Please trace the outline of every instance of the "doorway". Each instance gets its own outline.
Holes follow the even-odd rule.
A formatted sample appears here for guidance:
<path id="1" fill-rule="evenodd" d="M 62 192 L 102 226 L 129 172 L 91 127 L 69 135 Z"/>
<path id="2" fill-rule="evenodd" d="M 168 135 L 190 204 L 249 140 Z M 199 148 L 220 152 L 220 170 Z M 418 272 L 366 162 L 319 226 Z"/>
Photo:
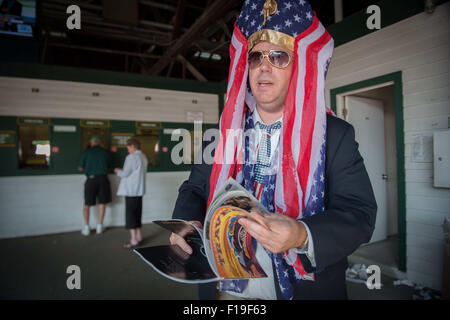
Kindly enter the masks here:
<path id="1" fill-rule="evenodd" d="M 394 270 L 392 276 L 401 277 L 402 272 L 406 272 L 406 221 L 404 203 L 404 155 L 402 103 L 401 96 L 401 72 L 331 90 L 332 106 L 337 116 L 352 124 L 355 130 L 355 138 L 359 145 L 359 150 L 363 158 L 374 192 L 378 207 L 375 230 L 369 243 L 361 246 L 352 256 L 357 255 L 367 264 L 378 264 L 384 270 L 389 269 Z"/>

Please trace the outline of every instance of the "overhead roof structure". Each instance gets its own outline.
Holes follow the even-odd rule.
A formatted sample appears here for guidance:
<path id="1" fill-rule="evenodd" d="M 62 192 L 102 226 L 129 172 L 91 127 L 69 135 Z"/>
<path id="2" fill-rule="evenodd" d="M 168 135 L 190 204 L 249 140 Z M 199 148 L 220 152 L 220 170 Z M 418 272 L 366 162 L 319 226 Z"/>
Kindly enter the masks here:
<path id="1" fill-rule="evenodd" d="M 227 78 L 229 62 L 229 47 L 235 22 L 244 1 L 240 0 L 170 0 L 162 2 L 150 0 L 43 0 L 38 2 L 38 38 L 41 44 L 40 63 L 47 64 L 100 69 L 145 74 L 153 76 L 169 77 L 202 81 L 221 81 Z M 326 26 L 334 23 L 334 12 L 333 1 L 325 0 L 311 0 L 310 3 L 321 21 Z M 81 11 L 81 30 L 69 30 L 65 24 L 70 15 L 66 11 L 69 5 L 78 5 Z M 360 0 L 351 2 L 355 5 L 350 9 L 361 8 L 376 1 Z"/>

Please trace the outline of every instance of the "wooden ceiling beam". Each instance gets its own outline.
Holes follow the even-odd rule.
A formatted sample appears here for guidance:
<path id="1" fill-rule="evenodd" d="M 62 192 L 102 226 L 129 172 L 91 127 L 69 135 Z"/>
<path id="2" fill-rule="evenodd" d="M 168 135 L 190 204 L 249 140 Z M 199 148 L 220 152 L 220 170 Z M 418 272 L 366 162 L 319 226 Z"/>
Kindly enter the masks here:
<path id="1" fill-rule="evenodd" d="M 201 74 L 193 65 L 180 54 L 178 54 L 177 57 L 177 61 L 181 61 L 192 74 L 196 79 L 203 82 L 207 82 L 208 81 L 206 77 Z"/>
<path id="2" fill-rule="evenodd" d="M 142 0 L 139 3 L 145 6 L 162 9 L 174 12 L 176 12 L 176 8 L 173 6 L 166 4 L 154 1 Z"/>
<path id="3" fill-rule="evenodd" d="M 172 34 L 172 38 L 173 40 L 178 38 L 180 34 L 182 25 L 185 7 L 185 0 L 179 0 L 175 16 L 175 22 Z"/>
<path id="4" fill-rule="evenodd" d="M 212 3 L 189 29 L 169 48 L 161 59 L 157 61 L 149 71 L 150 75 L 158 75 L 171 61 L 172 57 L 176 56 L 188 47 L 194 40 L 200 36 L 205 29 L 220 17 L 235 4 L 235 0 L 217 0 Z"/>

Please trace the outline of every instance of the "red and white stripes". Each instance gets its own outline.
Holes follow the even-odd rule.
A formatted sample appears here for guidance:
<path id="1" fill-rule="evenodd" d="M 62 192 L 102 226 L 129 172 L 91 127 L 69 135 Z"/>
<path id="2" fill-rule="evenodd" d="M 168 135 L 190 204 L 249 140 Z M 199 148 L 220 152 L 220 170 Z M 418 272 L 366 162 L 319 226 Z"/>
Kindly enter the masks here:
<path id="1" fill-rule="evenodd" d="M 313 181 L 313 175 L 320 159 L 320 150 L 326 130 L 325 73 L 326 64 L 332 55 L 333 47 L 333 40 L 315 15 L 312 25 L 295 39 L 294 65 L 283 114 L 283 133 L 280 139 L 279 150 L 279 160 L 281 164 L 278 169 L 275 193 L 275 202 L 277 211 L 296 219 L 302 219 Z M 243 130 L 248 71 L 247 58 L 247 39 L 235 25 L 230 51 L 231 61 L 227 92 L 227 99 L 220 123 L 221 138 L 215 154 L 213 170 L 210 179 L 211 188 L 208 205 L 213 198 L 214 194 L 229 177 L 236 176 L 242 170 L 243 146 L 242 140 L 232 133 L 238 130 Z M 231 164 L 227 159 L 234 159 Z"/>

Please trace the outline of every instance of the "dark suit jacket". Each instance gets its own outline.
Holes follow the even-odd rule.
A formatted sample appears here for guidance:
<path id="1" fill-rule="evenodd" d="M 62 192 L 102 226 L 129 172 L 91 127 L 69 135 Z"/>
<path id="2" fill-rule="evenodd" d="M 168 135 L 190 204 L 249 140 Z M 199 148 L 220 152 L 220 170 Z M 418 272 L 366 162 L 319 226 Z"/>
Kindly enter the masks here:
<path id="1" fill-rule="evenodd" d="M 303 254 L 299 255 L 306 272 L 315 272 L 315 281 L 301 281 L 294 293 L 294 299 L 346 299 L 345 271 L 347 267 L 347 257 L 351 254 L 363 243 L 369 242 L 375 226 L 377 208 L 371 184 L 356 142 L 353 126 L 340 119 L 327 114 L 327 132 L 325 182 L 325 212 L 320 213 L 301 220 L 308 225 L 313 239 L 316 268 L 312 267 L 308 258 Z M 210 176 L 213 165 L 203 164 L 194 165 L 188 180 L 183 183 L 179 190 L 179 194 L 172 217 L 187 220 L 197 220 L 203 223 L 210 189 Z M 214 298 L 214 287 L 210 286 L 201 286 L 199 298 L 203 299 Z M 279 288 L 276 280 L 277 294 L 280 298 Z"/>

